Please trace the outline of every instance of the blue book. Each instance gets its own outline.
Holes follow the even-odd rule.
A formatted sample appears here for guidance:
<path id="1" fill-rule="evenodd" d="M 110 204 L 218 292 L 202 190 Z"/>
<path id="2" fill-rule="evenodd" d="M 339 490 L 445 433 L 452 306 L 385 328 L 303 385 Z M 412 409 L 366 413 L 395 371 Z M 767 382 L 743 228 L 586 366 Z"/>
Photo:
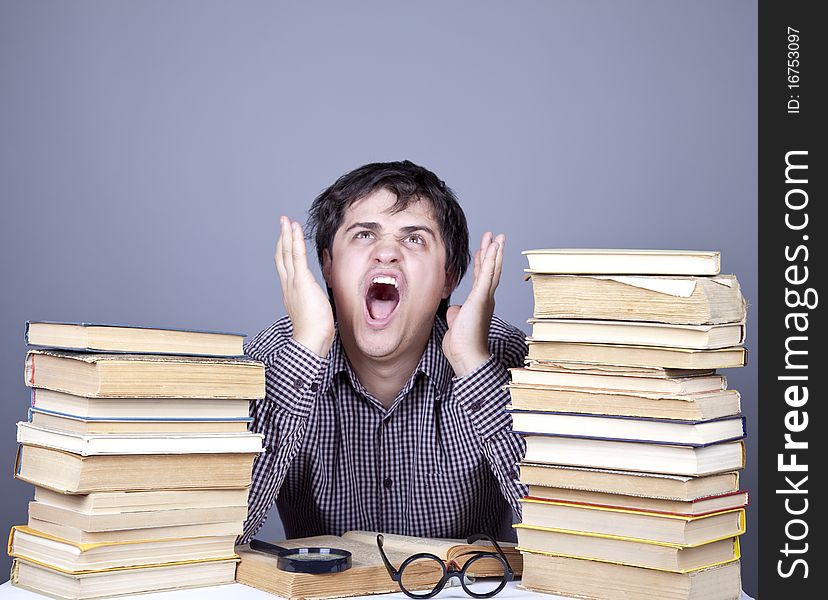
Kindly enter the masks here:
<path id="1" fill-rule="evenodd" d="M 183 329 L 170 329 L 125 325 L 36 321 L 26 321 L 25 340 L 28 345 L 42 347 L 94 352 L 185 355 L 202 356 L 240 356 L 244 354 L 243 347 L 244 335 L 239 333 Z"/>
<path id="2" fill-rule="evenodd" d="M 169 434 L 204 433 L 237 433 L 247 431 L 248 425 L 253 419 L 249 417 L 228 418 L 186 417 L 171 418 L 167 417 L 88 417 L 37 408 L 33 407 L 28 410 L 28 422 L 40 427 L 61 431 L 85 434 L 137 434 L 146 433 Z"/>

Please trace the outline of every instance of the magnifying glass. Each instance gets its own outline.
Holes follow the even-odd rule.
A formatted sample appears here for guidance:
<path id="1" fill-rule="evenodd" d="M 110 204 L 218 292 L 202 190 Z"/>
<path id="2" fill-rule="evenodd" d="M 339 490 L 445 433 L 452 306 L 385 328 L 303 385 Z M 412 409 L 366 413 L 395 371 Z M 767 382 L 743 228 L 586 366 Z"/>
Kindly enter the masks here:
<path id="1" fill-rule="evenodd" d="M 254 539 L 249 542 L 249 547 L 254 550 L 277 556 L 277 568 L 287 572 L 318 574 L 342 572 L 350 568 L 352 564 L 352 552 L 340 549 L 324 547 L 314 547 L 284 548 L 271 543 Z"/>

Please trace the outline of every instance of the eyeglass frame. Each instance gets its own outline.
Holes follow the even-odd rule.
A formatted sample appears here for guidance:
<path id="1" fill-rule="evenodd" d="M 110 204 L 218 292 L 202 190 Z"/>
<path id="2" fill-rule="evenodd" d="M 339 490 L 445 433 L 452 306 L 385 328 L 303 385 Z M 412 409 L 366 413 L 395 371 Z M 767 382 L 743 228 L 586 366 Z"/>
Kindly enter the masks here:
<path id="1" fill-rule="evenodd" d="M 377 545 L 384 564 L 390 576 L 399 586 L 401 591 L 411 598 L 419 600 L 424 600 L 434 597 L 442 591 L 448 581 L 455 577 L 459 579 L 462 589 L 469 595 L 475 598 L 491 598 L 503 590 L 507 583 L 514 580 L 514 573 L 508 559 L 496 540 L 485 534 L 480 533 L 471 535 L 467 539 L 467 543 L 472 544 L 481 540 L 490 541 L 494 546 L 497 552 L 491 552 L 476 550 L 470 550 L 457 556 L 463 556 L 471 554 L 475 556 L 465 562 L 461 569 L 454 559 L 447 562 L 434 554 L 425 552 L 415 554 L 405 559 L 398 570 L 390 563 L 383 549 L 384 535 L 377 534 Z M 443 573 L 441 579 L 430 592 L 420 594 L 406 589 L 402 583 L 402 574 L 408 565 L 419 559 L 429 559 L 437 561 L 442 567 Z M 478 593 L 469 589 L 466 584 L 466 568 L 482 557 L 498 559 L 504 567 L 504 571 L 500 584 L 492 592 Z"/>

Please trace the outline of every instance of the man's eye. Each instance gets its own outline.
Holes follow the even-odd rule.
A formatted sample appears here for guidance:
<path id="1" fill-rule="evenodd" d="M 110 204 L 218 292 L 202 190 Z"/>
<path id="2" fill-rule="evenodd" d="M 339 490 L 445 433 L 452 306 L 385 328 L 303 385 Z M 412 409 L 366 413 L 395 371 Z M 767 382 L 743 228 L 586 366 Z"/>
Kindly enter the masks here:
<path id="1" fill-rule="evenodd" d="M 373 236 L 372 232 L 365 230 L 356 233 L 354 237 L 356 239 L 369 239 Z"/>
<path id="2" fill-rule="evenodd" d="M 417 234 L 412 234 L 404 238 L 407 240 L 406 241 L 417 244 L 424 244 L 425 242 L 424 238 L 421 235 Z"/>

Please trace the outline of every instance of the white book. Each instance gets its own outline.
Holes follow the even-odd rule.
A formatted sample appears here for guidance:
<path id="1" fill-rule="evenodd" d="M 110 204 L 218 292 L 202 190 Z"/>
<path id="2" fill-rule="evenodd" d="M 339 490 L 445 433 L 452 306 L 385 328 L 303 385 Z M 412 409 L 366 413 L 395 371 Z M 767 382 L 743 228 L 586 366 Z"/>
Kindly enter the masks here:
<path id="1" fill-rule="evenodd" d="M 745 330 L 743 323 L 736 323 L 716 325 L 685 325 L 630 321 L 592 320 L 577 319 L 529 319 L 528 323 L 532 325 L 532 341 L 570 342 L 631 345 L 697 349 L 698 350 L 723 348 L 740 345 L 744 342 Z"/>
<path id="2" fill-rule="evenodd" d="M 707 276 L 718 275 L 720 271 L 720 253 L 715 251 L 659 250 L 632 249 L 536 249 L 522 251 L 527 256 L 530 272 L 558 274 L 615 274 L 646 275 L 690 275 Z"/>
<path id="3" fill-rule="evenodd" d="M 701 447 L 672 445 L 649 444 L 640 442 L 601 440 L 583 438 L 533 435 L 523 435 L 526 442 L 525 461 L 558 465 L 695 476 L 704 475 L 744 468 L 744 444 L 740 441 L 719 443 Z"/>
<path id="4" fill-rule="evenodd" d="M 263 451 L 262 443 L 263 435 L 255 433 L 177 434 L 156 435 L 152 434 L 80 434 L 48 429 L 25 422 L 18 422 L 17 427 L 17 442 L 21 444 L 40 446 L 66 451 L 83 456 L 115 454 L 185 454 L 214 453 L 255 453 Z"/>
<path id="5" fill-rule="evenodd" d="M 718 442 L 739 439 L 745 436 L 743 417 L 739 416 L 702 421 L 684 421 L 644 418 L 628 418 L 620 416 L 606 416 L 552 412 L 530 411 L 510 409 L 514 432 L 618 440 L 640 441 L 667 444 L 692 445 L 700 446 Z"/>

